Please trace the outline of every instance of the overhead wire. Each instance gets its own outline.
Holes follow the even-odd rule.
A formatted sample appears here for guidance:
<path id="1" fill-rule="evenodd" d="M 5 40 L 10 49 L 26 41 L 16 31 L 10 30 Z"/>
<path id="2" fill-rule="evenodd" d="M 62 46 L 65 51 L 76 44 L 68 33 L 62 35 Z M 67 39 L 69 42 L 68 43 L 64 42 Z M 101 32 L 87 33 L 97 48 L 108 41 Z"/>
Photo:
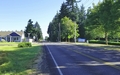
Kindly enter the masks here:
<path id="1" fill-rule="evenodd" d="M 90 0 L 81 1 L 83 0 L 81 0 L 80 5 L 81 6 L 82 5 L 86 5 L 89 1 Z"/>
<path id="2" fill-rule="evenodd" d="M 91 2 L 86 6 L 84 7 L 90 7 L 92 3 L 94 3 L 94 0 L 92 0 L 92 2 Z"/>
<path id="3" fill-rule="evenodd" d="M 90 3 L 90 0 L 86 0 L 79 5 L 82 6 L 82 5 L 86 8 L 84 9 L 88 9 L 88 7 L 90 7 L 93 2 L 94 4 L 94 0 L 92 0 Z M 83 0 L 81 0 L 81 1 L 82 1 Z"/>
<path id="4" fill-rule="evenodd" d="M 87 0 L 83 3 L 81 3 L 85 5 L 86 4 L 90 1 L 88 0 Z"/>

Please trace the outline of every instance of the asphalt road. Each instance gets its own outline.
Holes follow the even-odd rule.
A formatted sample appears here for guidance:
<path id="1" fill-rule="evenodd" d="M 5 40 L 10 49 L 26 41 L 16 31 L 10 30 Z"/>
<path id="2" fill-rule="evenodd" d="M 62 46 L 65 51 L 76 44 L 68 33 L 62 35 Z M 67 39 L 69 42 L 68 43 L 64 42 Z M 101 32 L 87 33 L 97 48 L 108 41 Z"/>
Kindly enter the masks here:
<path id="1" fill-rule="evenodd" d="M 87 47 L 83 46 L 77 46 L 72 44 L 58 43 L 44 43 L 45 47 L 46 53 L 48 64 L 50 71 L 51 75 L 120 75 L 120 53 L 116 51 L 100 49 L 100 48 Z"/>

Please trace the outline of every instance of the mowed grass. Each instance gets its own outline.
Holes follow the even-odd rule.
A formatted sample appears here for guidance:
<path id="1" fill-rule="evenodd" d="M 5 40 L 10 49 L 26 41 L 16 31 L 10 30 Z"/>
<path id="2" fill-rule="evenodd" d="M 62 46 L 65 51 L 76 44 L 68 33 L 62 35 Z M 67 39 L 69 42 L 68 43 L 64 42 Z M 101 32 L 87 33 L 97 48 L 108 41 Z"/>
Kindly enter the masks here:
<path id="1" fill-rule="evenodd" d="M 35 45 L 29 48 L 19 48 L 17 47 L 18 43 L 0 43 L 0 75 L 27 75 L 31 74 L 34 70 L 32 68 L 33 63 L 34 65 L 34 61 L 37 57 L 39 53 L 39 56 L 42 52 L 42 49 L 40 45 Z"/>

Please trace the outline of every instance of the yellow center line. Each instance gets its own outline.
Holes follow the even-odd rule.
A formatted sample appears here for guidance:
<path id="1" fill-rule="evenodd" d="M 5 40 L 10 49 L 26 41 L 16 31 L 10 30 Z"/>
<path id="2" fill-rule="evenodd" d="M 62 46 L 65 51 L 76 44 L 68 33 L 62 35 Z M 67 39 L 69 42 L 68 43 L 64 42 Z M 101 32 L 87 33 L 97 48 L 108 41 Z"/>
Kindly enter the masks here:
<path id="1" fill-rule="evenodd" d="M 66 49 L 76 52 L 77 53 L 84 56 L 96 61 L 97 61 L 106 65 L 114 68 L 120 70 L 120 67 L 115 65 L 119 63 L 120 66 L 120 62 L 116 63 L 115 62 L 106 62 L 106 61 L 97 58 L 86 54 L 76 50 L 74 50 L 70 48 L 66 48 Z M 64 47 L 65 48 L 65 47 Z"/>

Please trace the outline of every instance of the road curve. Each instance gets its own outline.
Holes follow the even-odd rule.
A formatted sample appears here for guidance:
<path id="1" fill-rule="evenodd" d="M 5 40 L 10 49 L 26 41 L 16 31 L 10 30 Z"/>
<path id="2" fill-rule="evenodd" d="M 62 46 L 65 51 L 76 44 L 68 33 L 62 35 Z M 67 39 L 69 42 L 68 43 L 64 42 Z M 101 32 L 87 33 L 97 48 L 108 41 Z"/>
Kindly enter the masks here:
<path id="1" fill-rule="evenodd" d="M 70 44 L 60 43 L 44 43 L 45 47 L 46 53 L 48 64 L 50 71 L 51 75 L 120 75 L 120 60 L 119 56 L 120 58 L 119 52 L 112 51 L 108 51 L 101 49 L 89 47 L 82 46 L 78 46 Z"/>

